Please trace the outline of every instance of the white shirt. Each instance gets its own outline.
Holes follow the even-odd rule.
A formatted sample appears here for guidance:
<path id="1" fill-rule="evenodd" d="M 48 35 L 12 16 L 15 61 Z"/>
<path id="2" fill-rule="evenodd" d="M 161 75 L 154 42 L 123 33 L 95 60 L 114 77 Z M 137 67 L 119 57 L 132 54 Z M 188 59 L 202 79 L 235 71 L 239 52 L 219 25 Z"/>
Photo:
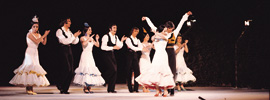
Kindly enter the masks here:
<path id="1" fill-rule="evenodd" d="M 184 22 L 188 20 L 189 15 L 186 13 L 186 14 L 182 16 L 182 18 L 179 23 L 175 30 L 172 32 L 167 34 L 175 33 L 174 34 L 174 36 L 177 36 L 179 33 L 184 23 Z M 150 27 L 152 31 L 152 32 L 156 32 L 157 28 L 157 27 L 154 26 L 154 25 L 148 17 L 146 17 L 146 21 L 147 23 Z"/>
<path id="2" fill-rule="evenodd" d="M 68 31 L 64 30 L 64 27 L 61 27 L 61 29 L 58 29 L 56 32 L 56 36 L 58 39 L 60 44 L 61 43 L 65 45 L 73 44 L 77 44 L 79 42 L 79 38 L 74 36 L 72 32 L 71 33 L 70 29 L 66 30 Z M 63 35 L 64 34 L 67 36 L 67 38 Z M 62 29 L 64 32 L 63 34 Z"/>
<path id="3" fill-rule="evenodd" d="M 140 41 L 140 40 L 135 37 L 135 39 L 132 35 L 130 40 L 130 38 L 127 38 L 125 42 L 129 48 L 133 50 L 134 51 L 142 51 L 143 47 L 141 42 Z M 136 47 L 132 44 L 132 40 L 134 44 L 137 45 L 139 46 L 137 47 Z"/>
<path id="4" fill-rule="evenodd" d="M 101 49 L 107 51 L 112 51 L 113 50 L 113 46 L 108 46 L 107 43 L 109 39 L 107 38 L 109 38 L 108 35 L 104 35 L 102 38 L 102 40 Z M 115 42 L 116 42 L 116 46 L 120 47 L 121 49 L 123 45 L 123 42 L 120 41 L 117 35 L 112 35 L 110 31 L 109 33 L 110 37 L 112 43 L 115 44 Z M 115 40 L 115 36 L 117 40 L 117 42 Z"/>

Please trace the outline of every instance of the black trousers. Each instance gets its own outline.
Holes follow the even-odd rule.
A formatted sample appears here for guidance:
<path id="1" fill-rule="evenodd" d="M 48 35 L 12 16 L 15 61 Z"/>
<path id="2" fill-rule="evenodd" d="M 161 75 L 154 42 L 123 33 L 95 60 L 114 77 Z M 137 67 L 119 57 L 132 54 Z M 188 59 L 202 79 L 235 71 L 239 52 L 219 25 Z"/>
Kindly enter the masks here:
<path id="1" fill-rule="evenodd" d="M 134 89 L 132 86 L 132 72 L 134 72 L 134 78 L 138 77 L 140 74 L 139 66 L 138 57 L 138 53 L 133 51 L 128 51 L 127 54 L 126 63 L 127 61 L 126 65 L 127 64 L 126 68 L 127 74 L 127 81 L 129 92 L 138 91 L 139 86 L 138 81 L 137 83 L 134 79 Z"/>
<path id="2" fill-rule="evenodd" d="M 176 72 L 176 56 L 174 48 L 166 48 L 166 53 L 167 51 L 168 57 L 169 65 L 173 75 L 174 80 L 175 80 Z M 168 89 L 168 91 L 172 94 L 174 94 L 174 89 Z"/>
<path id="3" fill-rule="evenodd" d="M 110 92 L 115 91 L 115 85 L 117 77 L 117 64 L 115 56 L 113 51 L 107 51 L 103 52 L 104 56 L 103 54 L 104 58 L 103 56 L 104 60 L 104 68 L 105 70 L 103 74 L 102 72 L 102 75 L 108 85 L 107 91 Z"/>
<path id="4" fill-rule="evenodd" d="M 57 76 L 59 76 L 57 84 L 57 88 L 61 91 L 64 92 L 68 92 L 71 81 L 72 81 L 75 74 L 74 71 L 73 63 L 74 63 L 73 59 L 72 50 L 70 45 L 63 45 L 59 48 L 61 49 L 60 55 L 61 53 L 60 61 L 61 59 L 61 70 L 58 71 L 59 75 Z"/>

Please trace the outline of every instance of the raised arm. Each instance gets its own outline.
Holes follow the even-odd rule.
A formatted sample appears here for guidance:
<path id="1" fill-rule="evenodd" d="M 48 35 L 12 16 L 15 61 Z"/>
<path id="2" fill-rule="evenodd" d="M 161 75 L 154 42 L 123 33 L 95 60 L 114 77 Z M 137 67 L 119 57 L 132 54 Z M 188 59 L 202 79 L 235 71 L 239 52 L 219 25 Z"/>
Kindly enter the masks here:
<path id="1" fill-rule="evenodd" d="M 98 47 L 99 47 L 99 35 L 97 33 L 95 39 L 96 37 L 96 42 L 94 39 L 93 41 L 95 46 Z"/>
<path id="2" fill-rule="evenodd" d="M 49 34 L 50 30 L 46 30 L 43 36 L 42 35 L 43 41 L 41 43 L 44 45 L 46 45 L 47 41 L 47 35 Z"/>
<path id="3" fill-rule="evenodd" d="M 184 22 L 188 20 L 189 15 L 192 15 L 192 12 L 190 11 L 186 13 L 182 16 L 182 18 L 179 23 L 175 30 L 174 29 L 174 34 L 176 37 L 179 33 L 184 23 Z"/>
<path id="4" fill-rule="evenodd" d="M 185 52 L 188 53 L 189 52 L 188 45 L 187 47 L 188 40 L 185 40 L 184 47 Z"/>
<path id="5" fill-rule="evenodd" d="M 148 17 L 142 17 L 142 21 L 146 20 L 147 24 L 149 25 L 153 33 L 154 32 L 155 33 L 157 28 L 151 21 Z"/>

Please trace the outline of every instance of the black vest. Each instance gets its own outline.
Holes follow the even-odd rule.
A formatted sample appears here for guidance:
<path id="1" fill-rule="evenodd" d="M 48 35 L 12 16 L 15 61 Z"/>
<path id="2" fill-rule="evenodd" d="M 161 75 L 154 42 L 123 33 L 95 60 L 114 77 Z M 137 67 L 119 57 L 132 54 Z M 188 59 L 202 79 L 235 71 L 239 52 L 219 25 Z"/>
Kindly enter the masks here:
<path id="1" fill-rule="evenodd" d="M 66 39 L 67 38 L 69 37 L 67 36 L 62 28 L 60 28 L 62 31 L 62 33 Z"/>
<path id="2" fill-rule="evenodd" d="M 133 39 L 130 37 L 129 37 L 133 46 L 136 47 L 138 47 L 138 43 L 136 46 L 134 43 Z M 129 50 L 134 51 L 128 47 L 128 51 L 131 51 Z"/>
<path id="3" fill-rule="evenodd" d="M 107 34 L 108 38 L 107 46 L 115 46 L 117 42 L 117 37 L 115 35 L 115 44 L 112 43 L 111 38 L 109 34 Z"/>
<path id="4" fill-rule="evenodd" d="M 174 46 L 175 45 L 175 41 L 176 39 L 174 35 L 174 34 L 173 32 L 171 36 L 168 40 L 167 46 Z"/>

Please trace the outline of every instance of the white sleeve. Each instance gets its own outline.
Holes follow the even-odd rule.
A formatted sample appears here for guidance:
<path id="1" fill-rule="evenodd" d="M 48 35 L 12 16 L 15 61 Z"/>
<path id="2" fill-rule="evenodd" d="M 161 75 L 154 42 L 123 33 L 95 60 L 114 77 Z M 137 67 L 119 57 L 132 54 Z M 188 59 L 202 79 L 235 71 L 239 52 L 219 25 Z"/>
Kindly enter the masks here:
<path id="1" fill-rule="evenodd" d="M 174 50 L 177 50 L 179 47 L 176 45 L 174 45 Z"/>
<path id="2" fill-rule="evenodd" d="M 142 46 L 140 42 L 138 43 L 138 47 L 135 47 L 132 43 L 130 38 L 127 38 L 125 42 L 129 48 L 135 51 L 141 51 L 142 50 Z"/>
<path id="3" fill-rule="evenodd" d="M 176 28 L 173 33 L 175 34 L 173 35 L 177 36 L 179 33 L 184 23 L 184 22 L 188 20 L 189 15 L 186 13 L 186 14 L 182 16 L 182 18 L 179 23 L 177 27 Z"/>
<path id="4" fill-rule="evenodd" d="M 147 23 L 150 27 L 152 31 L 152 32 L 156 32 L 157 28 L 157 27 L 154 26 L 154 25 L 148 17 L 146 17 L 146 21 Z"/>
<path id="5" fill-rule="evenodd" d="M 58 29 L 56 33 L 56 37 L 58 38 L 59 42 L 65 45 L 67 45 L 73 43 L 73 42 L 75 39 L 75 38 L 72 34 L 72 37 L 68 38 L 67 38 L 62 34 L 64 34 L 61 29 Z"/>
<path id="6" fill-rule="evenodd" d="M 73 40 L 72 44 L 77 44 L 79 42 L 79 38 L 77 37 Z M 72 35 L 73 37 L 75 36 L 73 35 Z"/>
<path id="7" fill-rule="evenodd" d="M 142 51 L 143 47 L 143 46 L 139 39 L 138 40 L 138 47 L 139 51 Z"/>
<path id="8" fill-rule="evenodd" d="M 102 50 L 109 51 L 113 50 L 113 47 L 111 46 L 107 46 L 108 38 L 109 38 L 108 35 L 104 35 L 102 38 L 102 42 L 101 47 Z"/>
<path id="9" fill-rule="evenodd" d="M 123 46 L 123 42 L 120 41 L 117 35 L 116 37 L 117 41 L 116 46 L 119 46 L 117 47 L 122 48 Z"/>

